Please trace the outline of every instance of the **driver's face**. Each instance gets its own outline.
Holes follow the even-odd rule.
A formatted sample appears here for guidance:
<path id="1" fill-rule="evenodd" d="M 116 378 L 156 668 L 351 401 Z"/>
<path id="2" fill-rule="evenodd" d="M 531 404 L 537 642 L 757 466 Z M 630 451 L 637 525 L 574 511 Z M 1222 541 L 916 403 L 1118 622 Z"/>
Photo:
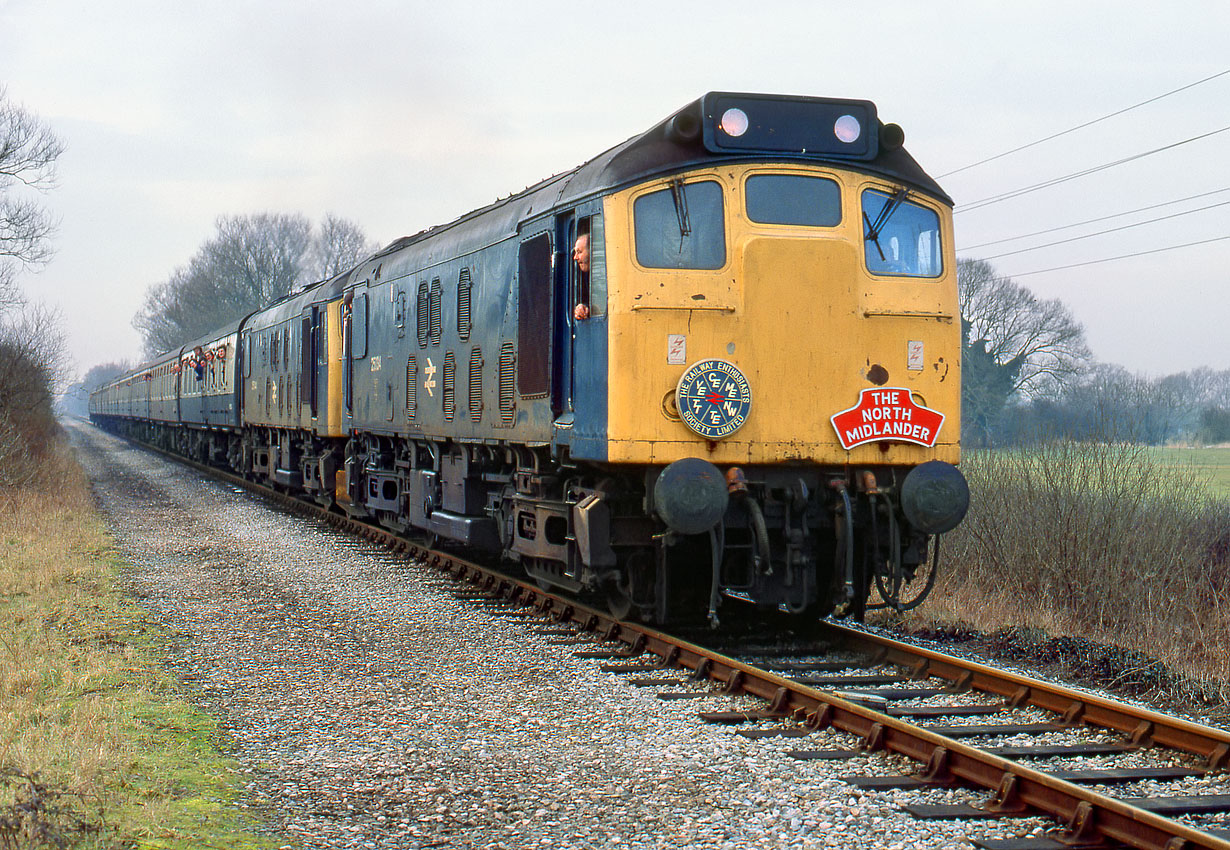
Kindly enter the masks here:
<path id="1" fill-rule="evenodd" d="M 588 273 L 590 268 L 589 234 L 581 234 L 575 242 L 572 256 L 574 261 L 582 272 Z"/>

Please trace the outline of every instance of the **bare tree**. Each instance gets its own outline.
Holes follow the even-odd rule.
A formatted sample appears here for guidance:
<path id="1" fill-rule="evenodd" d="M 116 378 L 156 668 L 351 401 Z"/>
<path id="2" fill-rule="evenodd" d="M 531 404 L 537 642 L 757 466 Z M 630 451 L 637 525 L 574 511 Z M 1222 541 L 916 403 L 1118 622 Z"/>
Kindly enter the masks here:
<path id="1" fill-rule="evenodd" d="M 992 357 L 996 364 L 1013 368 L 1012 391 L 1028 397 L 1042 391 L 1049 380 L 1063 383 L 1081 370 L 1091 357 L 1085 341 L 1083 327 L 1059 299 L 1040 300 L 1028 289 L 1009 278 L 998 274 L 988 261 L 962 258 L 958 263 L 959 303 L 966 345 L 980 348 Z"/>
<path id="2" fill-rule="evenodd" d="M 1057 299 L 1041 300 L 1023 286 L 996 272 L 989 262 L 975 259 L 958 260 L 959 305 L 963 332 L 963 414 L 971 435 L 986 437 L 996 417 L 1012 397 L 1034 398 L 1060 389 L 1089 362 L 1091 356 L 1084 339 L 1084 331 L 1067 306 Z"/>
<path id="3" fill-rule="evenodd" d="M 168 279 L 151 287 L 133 323 L 144 337 L 146 353 L 152 356 L 213 331 L 293 291 L 298 286 L 319 280 L 351 268 L 374 250 L 356 225 L 329 214 L 315 237 L 309 219 L 300 215 L 261 214 L 218 218 L 217 231 L 184 266 L 176 269 Z"/>
<path id="4" fill-rule="evenodd" d="M 327 213 L 316 232 L 305 272 L 308 278 L 303 283 L 308 283 L 331 278 L 354 267 L 377 250 L 380 245 L 369 240 L 357 223 Z"/>
<path id="5" fill-rule="evenodd" d="M 143 336 L 147 354 L 154 355 L 212 331 L 292 291 L 300 279 L 303 259 L 311 243 L 311 223 L 301 215 L 262 214 L 251 216 L 228 216 L 217 219 L 217 233 L 199 249 L 186 266 L 176 269 L 167 280 L 152 287 L 133 323 Z"/>
<path id="6" fill-rule="evenodd" d="M 44 192 L 55 186 L 55 163 L 64 150 L 63 144 L 47 126 L 25 108 L 9 101 L 5 90 L 0 87 L 0 313 L 22 302 L 16 281 L 19 269 L 41 265 L 51 257 L 48 239 L 54 229 L 54 221 L 29 192 Z"/>
<path id="7" fill-rule="evenodd" d="M 95 365 L 88 370 L 80 382 L 87 392 L 91 392 L 118 377 L 134 367 L 127 359 L 122 361 L 109 362 Z"/>

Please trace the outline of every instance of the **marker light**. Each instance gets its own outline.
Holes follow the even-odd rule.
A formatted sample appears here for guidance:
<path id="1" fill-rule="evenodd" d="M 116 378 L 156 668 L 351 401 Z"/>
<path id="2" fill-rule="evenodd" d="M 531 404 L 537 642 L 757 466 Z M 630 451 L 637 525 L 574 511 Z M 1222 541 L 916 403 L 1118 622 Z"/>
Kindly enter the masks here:
<path id="1" fill-rule="evenodd" d="M 855 142 L 861 136 L 861 126 L 859 120 L 852 115 L 847 114 L 838 118 L 834 125 L 834 133 L 838 140 L 847 144 Z"/>
<path id="2" fill-rule="evenodd" d="M 732 107 L 726 110 L 723 114 L 720 123 L 721 129 L 727 134 L 732 137 L 738 137 L 743 135 L 747 130 L 749 126 L 749 121 L 745 112 L 741 109 Z"/>

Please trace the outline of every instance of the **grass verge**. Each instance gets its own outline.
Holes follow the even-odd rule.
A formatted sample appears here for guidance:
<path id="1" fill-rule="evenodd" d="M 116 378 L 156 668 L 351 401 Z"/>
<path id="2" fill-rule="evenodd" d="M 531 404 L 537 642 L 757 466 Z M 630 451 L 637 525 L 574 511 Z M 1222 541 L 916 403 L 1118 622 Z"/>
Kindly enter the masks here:
<path id="1" fill-rule="evenodd" d="M 260 824 L 236 806 L 240 785 L 238 765 L 217 749 L 215 721 L 189 703 L 157 661 L 159 646 L 167 637 L 146 613 L 125 596 L 120 585 L 123 566 L 96 511 L 85 476 L 64 446 L 50 455 L 44 480 L 55 485 L 0 489 L 0 847 L 153 848 L 274 848 L 285 842 L 261 833 Z"/>

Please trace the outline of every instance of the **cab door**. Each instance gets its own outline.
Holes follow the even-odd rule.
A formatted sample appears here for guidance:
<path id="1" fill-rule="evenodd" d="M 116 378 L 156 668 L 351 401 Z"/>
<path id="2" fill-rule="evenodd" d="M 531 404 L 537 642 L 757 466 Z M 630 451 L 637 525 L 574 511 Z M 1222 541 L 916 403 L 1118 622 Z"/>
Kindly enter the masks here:
<path id="1" fill-rule="evenodd" d="M 575 336 L 574 331 L 574 308 L 576 304 L 574 291 L 577 287 L 577 271 L 572 258 L 573 247 L 576 239 L 576 220 L 571 212 L 556 218 L 556 246 L 553 262 L 554 279 L 552 288 L 554 321 L 553 345 L 554 349 L 552 407 L 559 426 L 571 426 L 574 410 L 573 387 L 573 373 Z"/>
<path id="2" fill-rule="evenodd" d="M 568 252 L 564 259 L 561 292 L 568 332 L 566 343 L 567 366 L 564 403 L 571 423 L 570 452 L 573 457 L 604 461 L 607 456 L 606 424 L 608 399 L 607 296 L 604 230 L 598 201 L 574 210 L 568 221 Z"/>
<path id="3" fill-rule="evenodd" d="M 313 432 L 318 419 L 319 388 L 318 381 L 320 355 L 321 309 L 317 304 L 304 309 L 301 320 L 300 381 L 300 400 L 303 406 L 308 409 Z"/>

